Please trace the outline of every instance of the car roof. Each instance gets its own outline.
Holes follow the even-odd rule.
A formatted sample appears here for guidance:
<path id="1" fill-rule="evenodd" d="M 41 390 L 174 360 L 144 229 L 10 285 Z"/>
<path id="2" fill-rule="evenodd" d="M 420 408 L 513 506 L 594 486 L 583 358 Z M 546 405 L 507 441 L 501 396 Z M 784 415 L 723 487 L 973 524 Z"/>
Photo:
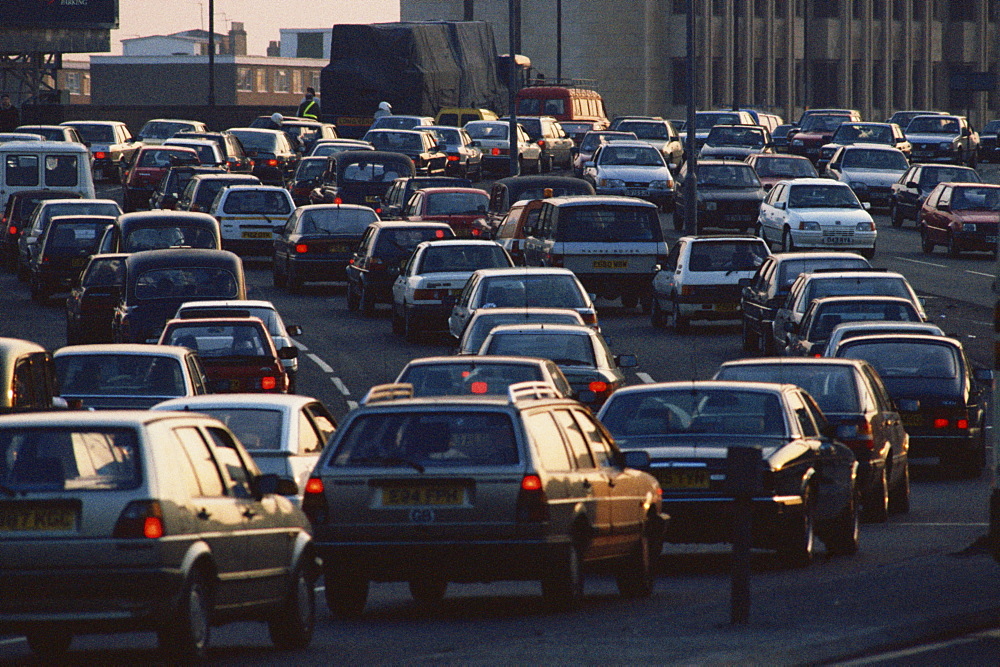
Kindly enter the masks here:
<path id="1" fill-rule="evenodd" d="M 207 180 L 238 180 L 252 182 L 259 182 L 259 178 L 251 174 L 231 173 L 228 172 L 224 173 L 220 172 L 218 173 L 212 173 L 196 174 L 192 179 Z"/>
<path id="2" fill-rule="evenodd" d="M 633 393 L 653 392 L 665 390 L 689 390 L 693 391 L 715 389 L 726 389 L 772 393 L 781 393 L 790 389 L 798 389 L 797 385 L 790 383 L 757 382 L 729 380 L 692 380 L 688 381 L 676 381 L 635 385 L 620 388 L 613 394 L 612 398 L 626 396 Z"/>
<path id="3" fill-rule="evenodd" d="M 489 332 L 491 336 L 498 333 L 527 333 L 550 334 L 562 334 L 583 335 L 587 336 L 596 335 L 595 330 L 586 325 L 562 323 L 529 323 L 518 323 L 502 324 L 495 327 Z"/>
<path id="4" fill-rule="evenodd" d="M 184 137 L 180 138 L 172 137 L 165 140 L 161 146 L 186 145 L 192 145 L 214 147 L 218 147 L 218 143 L 210 139 L 194 138 L 188 138 Z"/>
<path id="5" fill-rule="evenodd" d="M 209 394 L 169 399 L 158 404 L 151 409 L 159 411 L 170 410 L 190 410 L 196 413 L 198 407 L 210 408 L 215 407 L 241 407 L 267 409 L 272 408 L 296 409 L 304 405 L 321 401 L 313 397 L 297 394 L 234 393 L 228 394 Z"/>
<path id="6" fill-rule="evenodd" d="M 750 234 L 742 234 L 732 233 L 730 234 L 707 234 L 683 236 L 678 239 L 696 243 L 698 242 L 719 241 L 737 241 L 744 242 L 765 243 L 760 237 Z"/>
<path id="7" fill-rule="evenodd" d="M 407 363 L 406 368 L 415 366 L 434 365 L 467 364 L 471 363 L 478 364 L 512 364 L 535 365 L 545 365 L 549 360 L 544 358 L 536 357 L 505 355 L 453 355 L 449 356 L 443 356 L 427 357 L 414 359 Z"/>
<path id="8" fill-rule="evenodd" d="M 781 181 L 781 183 L 784 183 L 796 185 L 830 185 L 838 187 L 845 187 L 850 188 L 850 186 L 846 183 L 828 178 L 818 177 L 810 177 L 806 178 L 799 178 Z"/>
<path id="9" fill-rule="evenodd" d="M 117 217 L 119 224 L 159 222 L 170 223 L 186 221 L 195 221 L 217 223 L 216 218 L 206 213 L 200 212 L 157 209 L 159 210 L 137 211 L 123 214 Z"/>
<path id="10" fill-rule="evenodd" d="M 235 184 L 225 188 L 224 191 L 230 193 L 244 191 L 279 191 L 284 193 L 288 193 L 288 190 L 279 186 L 260 184 L 251 184 L 243 185 Z"/>
<path id="11" fill-rule="evenodd" d="M 498 307 L 496 308 L 481 308 L 474 311 L 471 317 L 473 318 L 488 317 L 492 315 L 498 316 L 510 314 L 550 314 L 567 315 L 571 317 L 575 315 L 579 317 L 579 312 L 572 308 L 529 307 Z"/>
<path id="12" fill-rule="evenodd" d="M 192 353 L 190 349 L 181 346 L 152 344 L 124 343 L 116 343 L 114 344 L 90 344 L 65 346 L 58 349 L 53 353 L 54 357 L 81 355 L 116 355 L 151 356 L 167 356 L 177 358 L 183 358 Z"/>
<path id="13" fill-rule="evenodd" d="M 493 277 L 521 277 L 539 275 L 567 275 L 575 277 L 575 274 L 571 270 L 560 267 L 509 267 L 505 268 L 497 268 L 479 269 L 474 272 L 482 278 Z M 402 223 L 405 225 L 411 225 L 416 223 Z"/>
<path id="14" fill-rule="evenodd" d="M 253 316 L 240 317 L 238 316 L 227 316 L 225 317 L 187 318 L 177 319 L 172 319 L 166 322 L 165 327 L 172 325 L 206 325 L 210 324 L 225 325 L 235 325 L 244 324 L 259 325 L 266 329 L 266 326 L 260 318 Z"/>
<path id="15" fill-rule="evenodd" d="M 194 414 L 175 411 L 125 410 L 59 410 L 28 413 L 19 413 L 4 415 L 3 427 L 11 428 L 26 427 L 70 427 L 77 426 L 136 427 L 150 424 L 159 421 L 184 417 L 191 418 L 206 419 L 204 415 Z"/>
<path id="16" fill-rule="evenodd" d="M 856 253 L 845 252 L 841 251 L 823 251 L 807 252 L 801 251 L 799 252 L 780 252 L 770 255 L 777 261 L 800 261 L 806 259 L 816 259 L 820 260 L 831 259 L 841 259 L 847 257 L 853 259 L 859 259 L 868 264 L 868 260 Z"/>
<path id="17" fill-rule="evenodd" d="M 559 207 L 572 206 L 605 206 L 609 205 L 622 206 L 636 206 L 648 208 L 654 208 L 657 206 L 651 202 L 631 197 L 608 195 L 572 195 L 547 198 L 545 201 Z M 649 148 L 648 144 L 644 144 L 645 147 Z"/>
<path id="18" fill-rule="evenodd" d="M 480 239 L 458 238 L 451 238 L 449 239 L 440 239 L 424 241 L 417 245 L 417 249 L 427 246 L 440 247 L 457 246 L 461 247 L 468 246 L 479 246 L 500 247 L 494 240 Z"/>
<path id="19" fill-rule="evenodd" d="M 242 259 L 237 255 L 227 250 L 184 248 L 172 248 L 166 249 L 146 250 L 128 254 L 126 261 L 132 271 L 141 270 L 147 267 L 198 266 L 210 265 L 227 267 L 233 265 L 242 266 Z"/>
<path id="20" fill-rule="evenodd" d="M 768 366 L 808 365 L 819 366 L 860 366 L 866 364 L 865 360 L 837 357 L 771 357 L 769 358 L 748 358 L 726 361 L 722 363 L 720 367 L 732 367 L 749 366 L 753 367 Z"/>
<path id="21" fill-rule="evenodd" d="M 455 186 L 457 187 L 447 187 L 442 186 L 438 187 L 421 188 L 420 190 L 426 194 L 438 194 L 457 193 L 480 194 L 484 195 L 488 197 L 490 193 L 480 188 Z"/>
<path id="22" fill-rule="evenodd" d="M 832 303 L 867 302 L 896 303 L 906 304 L 916 309 L 915 304 L 909 299 L 891 296 L 869 295 L 840 295 L 838 296 L 821 297 L 813 300 L 810 308 L 816 309 L 821 305 Z"/>
<path id="23" fill-rule="evenodd" d="M 302 213 L 310 211 L 325 210 L 338 210 L 342 209 L 349 210 L 368 210 L 377 216 L 377 215 L 371 207 L 363 205 L 353 204 L 331 204 L 311 204 L 297 207 L 297 210 Z"/>
<path id="24" fill-rule="evenodd" d="M 426 221 L 416 222 L 378 220 L 370 223 L 379 228 L 391 229 L 398 228 L 404 228 L 415 229 L 419 228 L 444 229 L 452 229 L 447 223 Z"/>
<path id="25" fill-rule="evenodd" d="M 800 274 L 800 276 L 805 276 L 804 280 L 840 279 L 849 278 L 866 278 L 889 277 L 898 279 L 907 280 L 905 276 L 898 272 L 875 268 L 868 270 L 869 269 L 837 270 L 807 271 Z"/>
<path id="26" fill-rule="evenodd" d="M 30 353 L 45 352 L 45 348 L 34 342 L 16 338 L 4 337 L 0 337 L 0 350 L 18 355 Z M 4 359 L 8 355 L 0 355 L 0 360 Z"/>
<path id="27" fill-rule="evenodd" d="M 271 301 L 263 300 L 250 300 L 231 299 L 229 300 L 219 300 L 193 301 L 182 303 L 178 310 L 196 309 L 231 308 L 235 309 L 240 308 L 261 308 L 275 310 L 277 309 Z"/>
<path id="28" fill-rule="evenodd" d="M 888 333 L 884 334 L 876 334 L 853 337 L 841 341 L 840 346 L 842 347 L 855 345 L 861 343 L 869 343 L 882 341 L 889 342 L 916 342 L 921 343 L 945 345 L 961 349 L 964 345 L 957 339 L 952 337 L 929 334 L 909 333 Z"/>
<path id="29" fill-rule="evenodd" d="M 874 150 L 886 152 L 903 153 L 900 150 L 892 146 L 882 144 L 870 143 L 864 143 L 860 142 L 854 144 L 846 145 L 841 148 L 846 152 L 849 152 L 859 150 Z"/>

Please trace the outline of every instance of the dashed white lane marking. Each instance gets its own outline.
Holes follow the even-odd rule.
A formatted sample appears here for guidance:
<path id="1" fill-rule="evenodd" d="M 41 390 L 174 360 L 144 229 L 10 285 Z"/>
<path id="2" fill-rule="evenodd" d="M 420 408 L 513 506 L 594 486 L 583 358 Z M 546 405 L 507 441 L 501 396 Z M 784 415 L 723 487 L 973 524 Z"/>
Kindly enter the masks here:
<path id="1" fill-rule="evenodd" d="M 970 270 L 966 270 L 963 272 L 967 273 L 980 276 L 988 277 L 990 278 L 994 277 L 992 274 Z"/>
<path id="2" fill-rule="evenodd" d="M 636 372 L 635 375 L 644 383 L 649 384 L 654 382 L 653 378 L 647 373 L 643 372 Z"/>
<path id="3" fill-rule="evenodd" d="M 16 638 L 11 638 L 0 640 L 0 645 L 6 645 L 18 643 L 27 641 L 25 637 L 14 637 Z"/>
<path id="4" fill-rule="evenodd" d="M 893 259 L 924 265 L 931 266 L 939 268 L 948 268 L 946 265 L 918 260 L 910 258 L 900 257 L 896 257 Z"/>
<path id="5" fill-rule="evenodd" d="M 358 408 L 359 406 L 358 402 L 351 400 L 347 400 L 346 403 L 348 407 L 349 410 L 353 410 Z"/>
<path id="6" fill-rule="evenodd" d="M 934 527 L 984 527 L 989 526 L 989 522 L 904 522 L 900 522 L 891 524 L 895 526 L 915 527 L 919 526 Z"/>
<path id="7" fill-rule="evenodd" d="M 307 352 L 309 348 L 302 343 L 296 340 L 292 339 L 291 340 L 292 344 L 296 347 L 301 351 L 303 352 Z"/>
<path id="8" fill-rule="evenodd" d="M 347 387 L 339 377 L 333 376 L 335 377 L 331 377 L 331 380 L 340 392 L 345 396 L 349 396 L 350 392 Z"/>
<path id="9" fill-rule="evenodd" d="M 318 356 L 313 353 L 308 353 L 307 355 L 312 361 L 318 365 L 323 372 L 328 373 L 333 373 L 334 371 L 332 367 L 330 366 Z"/>

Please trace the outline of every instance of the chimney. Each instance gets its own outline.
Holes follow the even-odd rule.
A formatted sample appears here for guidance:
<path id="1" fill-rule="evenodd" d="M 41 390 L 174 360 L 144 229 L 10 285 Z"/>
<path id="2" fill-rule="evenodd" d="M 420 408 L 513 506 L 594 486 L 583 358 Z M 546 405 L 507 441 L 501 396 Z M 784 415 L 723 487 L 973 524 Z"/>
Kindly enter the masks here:
<path id="1" fill-rule="evenodd" d="M 280 57 L 280 41 L 270 41 L 267 48 L 266 53 L 267 57 Z"/>
<path id="2" fill-rule="evenodd" d="M 229 44 L 231 55 L 239 56 L 243 56 L 247 55 L 247 34 L 244 28 L 244 22 L 232 22 L 229 32 Z"/>

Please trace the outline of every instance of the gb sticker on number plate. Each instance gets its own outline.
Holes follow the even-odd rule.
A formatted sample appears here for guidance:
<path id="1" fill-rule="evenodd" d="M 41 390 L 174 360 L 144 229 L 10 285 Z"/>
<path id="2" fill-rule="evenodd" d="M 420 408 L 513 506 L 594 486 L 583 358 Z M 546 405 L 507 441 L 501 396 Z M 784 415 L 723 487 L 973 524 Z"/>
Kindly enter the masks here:
<path id="1" fill-rule="evenodd" d="M 411 523 L 431 523 L 435 521 L 435 514 L 433 509 L 426 508 L 410 509 L 409 516 Z"/>

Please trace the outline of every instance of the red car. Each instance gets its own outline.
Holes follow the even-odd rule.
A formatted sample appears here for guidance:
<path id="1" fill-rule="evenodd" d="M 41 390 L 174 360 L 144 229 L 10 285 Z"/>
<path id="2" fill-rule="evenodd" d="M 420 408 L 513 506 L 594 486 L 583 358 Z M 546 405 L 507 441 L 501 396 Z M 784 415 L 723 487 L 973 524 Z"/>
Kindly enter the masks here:
<path id="1" fill-rule="evenodd" d="M 292 346 L 276 350 L 266 327 L 260 319 L 248 316 L 241 317 L 173 319 L 167 323 L 159 340 L 160 344 L 185 346 L 198 352 L 207 377 L 207 387 L 211 393 L 288 393 L 290 380 L 280 360 L 297 356 L 298 349 Z"/>
<path id="2" fill-rule="evenodd" d="M 812 162 L 803 156 L 780 154 L 757 154 L 749 156 L 746 160 L 755 170 L 763 186 L 765 191 L 769 191 L 778 181 L 798 178 L 818 178 L 819 176 Z"/>
<path id="3" fill-rule="evenodd" d="M 919 212 L 918 227 L 921 237 L 921 247 L 924 253 L 932 253 L 937 244 L 946 246 L 948 255 L 954 257 L 962 251 L 977 251 L 997 253 L 998 226 L 1000 222 L 1000 184 L 942 182 L 937 185 L 926 198 Z"/>
<path id="4" fill-rule="evenodd" d="M 413 222 L 442 222 L 450 225 L 457 238 L 478 238 L 489 239 L 491 235 L 490 227 L 486 219 L 489 202 L 489 195 L 486 191 L 476 188 L 452 187 L 440 187 L 418 190 L 412 195 L 403 212 L 403 219 Z"/>
<path id="5" fill-rule="evenodd" d="M 186 147 L 143 146 L 134 153 L 131 161 L 125 166 L 121 180 L 123 187 L 124 211 L 129 212 L 149 208 L 151 196 L 170 167 L 181 165 L 197 165 L 201 164 L 197 151 Z"/>
<path id="6" fill-rule="evenodd" d="M 796 155 L 803 155 L 811 160 L 815 164 L 819 159 L 822 146 L 829 143 L 840 124 L 844 122 L 860 121 L 860 117 L 856 118 L 849 114 L 814 114 L 806 117 L 801 126 L 788 135 L 788 153 Z"/>

